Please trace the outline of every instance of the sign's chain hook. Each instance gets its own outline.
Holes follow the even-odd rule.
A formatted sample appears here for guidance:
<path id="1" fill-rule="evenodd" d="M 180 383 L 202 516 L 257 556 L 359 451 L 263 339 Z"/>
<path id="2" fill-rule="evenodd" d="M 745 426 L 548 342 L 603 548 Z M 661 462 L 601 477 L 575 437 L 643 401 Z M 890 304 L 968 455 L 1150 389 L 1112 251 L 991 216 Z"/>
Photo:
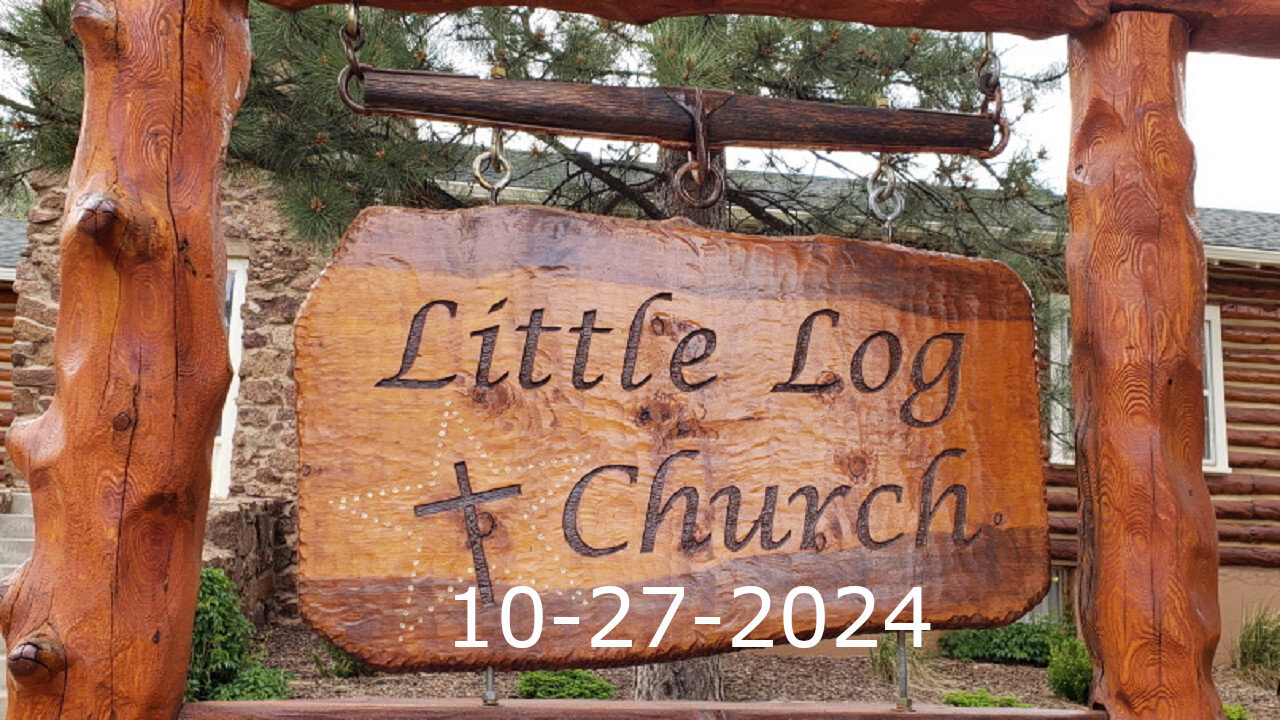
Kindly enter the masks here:
<path id="1" fill-rule="evenodd" d="M 997 135 L 995 143 L 991 149 L 977 154 L 982 158 L 989 158 L 999 155 L 1006 147 L 1010 138 L 1010 126 L 1003 112 L 1004 102 L 1001 84 L 1002 67 L 999 57 L 994 51 L 993 32 L 985 32 L 984 52 L 980 58 L 976 71 L 976 81 L 978 89 L 983 96 L 981 114 L 989 118 L 995 125 Z"/>
<path id="2" fill-rule="evenodd" d="M 365 115 L 372 114 L 363 105 L 355 100 L 350 91 L 350 83 L 355 80 L 363 83 L 365 66 L 359 62 L 358 53 L 366 42 L 366 31 L 361 22 L 359 0 L 351 0 L 348 6 L 347 21 L 339 30 L 339 34 L 347 60 L 347 65 L 340 71 L 338 81 L 339 96 L 345 105 L 358 114 Z"/>
<path id="3" fill-rule="evenodd" d="M 501 127 L 493 127 L 490 149 L 477 155 L 473 163 L 473 175 L 478 184 L 489 191 L 491 204 L 495 205 L 499 204 L 499 196 L 512 180 L 513 166 L 505 151 L 504 132 Z M 491 74 L 496 78 L 502 76 L 502 68 L 496 65 Z M 496 175 L 496 179 L 491 180 L 485 174 L 486 170 Z"/>
<path id="4" fill-rule="evenodd" d="M 898 187 L 897 171 L 892 166 L 892 156 L 883 153 L 879 155 L 877 168 L 867 179 L 868 206 L 873 215 L 882 222 L 882 238 L 887 242 L 892 240 L 893 224 L 905 208 L 905 197 Z"/>

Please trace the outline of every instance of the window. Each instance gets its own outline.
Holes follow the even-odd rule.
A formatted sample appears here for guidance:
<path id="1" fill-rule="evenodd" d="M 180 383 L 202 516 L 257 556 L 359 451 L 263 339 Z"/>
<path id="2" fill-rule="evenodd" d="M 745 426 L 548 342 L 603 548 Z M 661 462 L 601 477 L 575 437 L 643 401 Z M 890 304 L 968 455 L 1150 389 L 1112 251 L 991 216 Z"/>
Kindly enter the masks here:
<path id="1" fill-rule="evenodd" d="M 1050 298 L 1049 318 L 1050 330 L 1050 387 L 1049 391 L 1050 463 L 1066 465 L 1074 464 L 1073 411 L 1069 389 L 1069 370 L 1071 358 L 1069 327 L 1069 305 L 1066 295 L 1055 295 Z M 1204 350 L 1205 443 L 1203 460 L 1205 473 L 1224 474 L 1230 472 L 1227 456 L 1227 438 L 1224 401 L 1220 307 L 1207 305 L 1205 309 Z"/>
<path id="2" fill-rule="evenodd" d="M 211 496 L 215 498 L 225 498 L 229 495 L 232 465 L 232 445 L 237 417 L 237 399 L 239 387 L 239 367 L 243 345 L 243 325 L 241 311 L 245 300 L 248 269 L 248 260 L 241 258 L 228 259 L 224 308 L 224 319 L 226 323 L 232 376 L 213 449 Z"/>

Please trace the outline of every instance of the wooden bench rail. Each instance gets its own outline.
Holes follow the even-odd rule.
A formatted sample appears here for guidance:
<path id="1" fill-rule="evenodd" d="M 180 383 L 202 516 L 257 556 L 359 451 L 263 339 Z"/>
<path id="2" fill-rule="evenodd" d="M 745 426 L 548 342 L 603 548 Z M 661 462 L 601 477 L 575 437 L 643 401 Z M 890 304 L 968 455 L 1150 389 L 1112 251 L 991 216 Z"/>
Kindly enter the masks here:
<path id="1" fill-rule="evenodd" d="M 885 704 L 811 703 L 770 702 L 766 703 L 643 702 L 567 700 L 509 700 L 496 707 L 482 706 L 478 699 L 346 699 L 340 700 L 315 700 L 194 703 L 183 706 L 178 720 L 358 720 L 365 718 L 384 720 L 440 720 L 462 718 L 466 720 L 904 720 L 976 720 L 983 718 L 1006 720 L 1108 720 L 1104 711 L 1080 710 L 959 708 L 920 705 L 914 713 L 904 714 Z"/>
<path id="2" fill-rule="evenodd" d="M 943 31 L 1008 32 L 1035 39 L 1083 31 L 1099 26 L 1113 13 L 1134 9 L 1177 14 L 1192 26 L 1191 50 L 1210 52 L 1226 52 L 1263 57 L 1280 57 L 1280 0 L 950 0 L 941 3 L 936 0 L 788 0 L 664 0 L 645 2 L 630 0 L 541 0 L 523 3 L 563 11 L 589 13 L 604 18 L 633 23 L 645 23 L 667 17 L 727 13 L 758 14 L 858 22 L 884 27 L 917 27 Z M 510 0 L 368 0 L 365 4 L 419 13 L 438 13 L 474 7 L 512 4 Z M 341 0 L 266 0 L 272 5 L 292 11 L 325 4 L 341 4 Z"/>

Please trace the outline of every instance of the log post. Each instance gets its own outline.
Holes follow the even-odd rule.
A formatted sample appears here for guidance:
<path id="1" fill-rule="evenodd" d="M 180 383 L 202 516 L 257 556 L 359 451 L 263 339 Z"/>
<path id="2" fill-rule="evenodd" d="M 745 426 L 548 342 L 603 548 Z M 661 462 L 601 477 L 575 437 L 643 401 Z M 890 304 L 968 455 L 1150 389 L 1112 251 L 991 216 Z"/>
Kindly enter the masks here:
<path id="1" fill-rule="evenodd" d="M 1202 472 L 1204 413 L 1202 390 L 1205 265 L 1192 196 L 1194 153 L 1183 124 L 1183 80 L 1189 26 L 1175 15 L 1124 11 L 1097 28 L 1070 38 L 1070 65 L 1073 121 L 1068 193 L 1072 231 L 1067 251 L 1068 284 L 1072 300 L 1073 388 L 1076 406 L 1076 453 L 1080 493 L 1080 609 L 1083 633 L 1095 663 L 1093 697 L 1116 720 L 1135 718 L 1158 720 L 1221 718 L 1221 703 L 1211 678 L 1211 665 L 1220 630 L 1217 590 L 1217 544 L 1214 514 Z"/>
<path id="2" fill-rule="evenodd" d="M 209 488 L 211 448 L 230 373 L 222 309 L 226 257 L 218 227 L 219 181 L 231 122 L 246 87 L 249 58 L 245 0 L 78 0 L 71 14 L 84 46 L 86 90 L 82 132 L 70 178 L 61 241 L 61 302 L 55 341 L 56 397 L 42 417 L 13 429 L 8 448 L 32 488 L 36 528 L 35 553 L 5 584 L 0 621 L 9 649 L 9 718 L 176 718 L 184 690 Z"/>

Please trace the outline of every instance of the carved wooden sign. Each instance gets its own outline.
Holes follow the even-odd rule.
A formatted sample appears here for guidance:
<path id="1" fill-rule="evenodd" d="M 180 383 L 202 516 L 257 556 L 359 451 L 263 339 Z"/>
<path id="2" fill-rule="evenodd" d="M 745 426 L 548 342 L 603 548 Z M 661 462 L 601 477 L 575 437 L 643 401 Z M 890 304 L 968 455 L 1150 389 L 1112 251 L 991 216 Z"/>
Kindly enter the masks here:
<path id="1" fill-rule="evenodd" d="M 589 666 L 686 657 L 786 641 L 798 645 L 883 630 L 886 622 L 919 620 L 943 628 L 989 625 L 1014 619 L 1038 601 L 1048 585 L 1048 542 L 1030 297 L 1014 272 L 996 263 L 832 238 L 759 238 L 708 231 L 679 222 L 648 223 L 535 208 L 488 208 L 447 213 L 383 208 L 363 212 L 313 290 L 298 321 L 296 370 L 302 468 L 299 491 L 301 608 L 313 627 L 359 658 L 388 669 Z"/>

